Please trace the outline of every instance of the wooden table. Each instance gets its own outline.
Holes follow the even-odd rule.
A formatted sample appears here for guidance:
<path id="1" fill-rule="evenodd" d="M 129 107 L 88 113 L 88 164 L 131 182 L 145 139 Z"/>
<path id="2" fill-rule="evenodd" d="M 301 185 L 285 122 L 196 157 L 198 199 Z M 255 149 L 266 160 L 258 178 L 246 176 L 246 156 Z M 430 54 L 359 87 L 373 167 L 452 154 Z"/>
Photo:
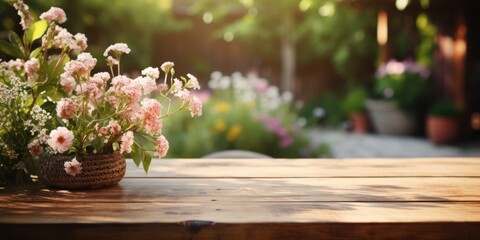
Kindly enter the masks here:
<path id="1" fill-rule="evenodd" d="M 2 187 L 0 191 L 0 239 L 339 239 L 480 239 L 480 158 L 431 158 L 429 159 L 203 159 L 155 160 L 148 175 L 129 161 L 127 176 L 116 186 L 104 189 L 81 191 L 49 190 L 38 184 L 28 186 Z"/>

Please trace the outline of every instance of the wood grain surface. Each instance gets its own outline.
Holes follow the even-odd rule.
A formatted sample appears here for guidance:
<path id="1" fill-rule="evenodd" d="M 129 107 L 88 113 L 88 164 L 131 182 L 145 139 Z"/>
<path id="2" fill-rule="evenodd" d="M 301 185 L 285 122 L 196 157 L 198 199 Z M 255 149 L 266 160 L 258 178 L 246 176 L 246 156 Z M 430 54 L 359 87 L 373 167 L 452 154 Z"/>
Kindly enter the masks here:
<path id="1" fill-rule="evenodd" d="M 480 239 L 480 158 L 427 158 L 423 159 L 198 159 L 154 160 L 148 175 L 128 161 L 127 175 L 118 185 L 102 189 L 73 191 L 48 189 L 38 183 L 29 185 L 0 187 L 0 227 L 1 239 L 165 239 Z"/>

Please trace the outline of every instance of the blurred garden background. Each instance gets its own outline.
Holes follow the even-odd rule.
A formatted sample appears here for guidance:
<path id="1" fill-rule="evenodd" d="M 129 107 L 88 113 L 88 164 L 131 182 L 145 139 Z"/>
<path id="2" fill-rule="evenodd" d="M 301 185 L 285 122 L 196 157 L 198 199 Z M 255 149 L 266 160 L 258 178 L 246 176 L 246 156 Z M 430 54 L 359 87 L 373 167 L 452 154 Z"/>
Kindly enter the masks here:
<path id="1" fill-rule="evenodd" d="M 480 27 L 479 2 L 466 0 L 449 1 L 435 0 L 136 0 L 117 0 L 113 1 L 91 0 L 74 1 L 60 0 L 24 0 L 35 14 L 39 14 L 54 6 L 62 7 L 69 18 L 64 26 L 73 33 L 82 32 L 88 37 L 88 50 L 104 66 L 102 54 L 105 48 L 116 42 L 127 43 L 134 53 L 126 57 L 122 68 L 132 76 L 140 75 L 134 69 L 142 69 L 147 66 L 159 66 L 166 61 L 174 61 L 179 72 L 189 72 L 197 76 L 203 88 L 199 96 L 204 102 L 203 117 L 194 120 L 185 114 L 174 116 L 165 123 L 164 133 L 170 140 L 169 158 L 198 158 L 214 152 L 231 149 L 249 150 L 280 158 L 309 157 L 403 157 L 479 155 L 480 143 Z M 0 6 L 0 40 L 8 40 L 8 31 L 20 32 L 18 14 L 5 1 Z M 9 58 L 0 53 L 0 59 Z"/>

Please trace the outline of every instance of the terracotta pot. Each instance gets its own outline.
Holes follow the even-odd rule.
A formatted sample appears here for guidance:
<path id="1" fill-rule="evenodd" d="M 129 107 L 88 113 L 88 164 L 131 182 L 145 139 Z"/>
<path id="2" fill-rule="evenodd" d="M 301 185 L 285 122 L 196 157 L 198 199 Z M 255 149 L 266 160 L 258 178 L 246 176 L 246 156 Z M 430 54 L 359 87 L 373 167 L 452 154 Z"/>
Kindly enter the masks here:
<path id="1" fill-rule="evenodd" d="M 446 144 L 455 142 L 459 136 L 459 121 L 455 118 L 447 117 L 443 117 L 429 116 L 427 119 L 427 125 L 426 127 L 427 131 L 427 135 L 431 142 L 438 144 Z"/>
<path id="2" fill-rule="evenodd" d="M 48 187 L 62 189 L 94 189 L 108 186 L 116 184 L 124 177 L 126 169 L 126 162 L 124 156 L 119 153 L 115 153 L 111 154 L 86 156 L 76 156 L 77 161 L 81 163 L 82 169 L 81 173 L 74 176 L 67 174 L 65 170 L 64 163 L 73 159 L 73 156 L 55 155 L 44 155 L 40 157 L 37 169 L 39 180 Z"/>
<path id="3" fill-rule="evenodd" d="M 350 119 L 352 123 L 352 132 L 357 133 L 368 133 L 370 130 L 370 126 L 369 119 L 367 114 L 363 112 L 353 112 L 355 113 L 350 113 Z"/>

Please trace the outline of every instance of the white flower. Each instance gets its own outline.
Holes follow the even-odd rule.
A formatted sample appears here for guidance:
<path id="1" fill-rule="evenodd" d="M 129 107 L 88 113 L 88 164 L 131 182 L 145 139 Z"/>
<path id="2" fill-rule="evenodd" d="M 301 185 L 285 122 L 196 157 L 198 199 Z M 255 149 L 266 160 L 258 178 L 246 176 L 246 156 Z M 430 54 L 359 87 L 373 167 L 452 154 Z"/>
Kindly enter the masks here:
<path id="1" fill-rule="evenodd" d="M 48 11 L 43 13 L 40 15 L 40 19 L 43 19 L 48 21 L 49 22 L 56 22 L 60 24 L 64 23 L 67 20 L 66 15 L 63 9 L 56 7 L 51 7 Z"/>
<path id="2" fill-rule="evenodd" d="M 146 95 L 150 94 L 153 91 L 157 89 L 156 81 L 153 79 L 147 76 L 148 77 L 139 77 L 136 79 L 134 80 L 136 81 L 142 86 L 143 92 Z"/>
<path id="3" fill-rule="evenodd" d="M 119 63 L 119 61 L 111 56 L 108 56 L 106 60 L 108 66 L 118 65 Z"/>
<path id="4" fill-rule="evenodd" d="M 153 79 L 155 79 L 159 78 L 159 70 L 160 69 L 156 68 L 149 67 L 141 71 L 142 75 L 144 75 Z"/>
<path id="5" fill-rule="evenodd" d="M 105 51 L 103 55 L 106 57 L 107 57 L 110 51 L 118 53 L 124 53 L 128 54 L 131 51 L 127 44 L 123 43 L 115 43 L 117 44 L 110 45 Z"/>
<path id="6" fill-rule="evenodd" d="M 187 75 L 189 79 L 185 87 L 188 88 L 196 89 L 200 89 L 200 86 L 197 78 L 191 74 L 189 72 Z"/>
<path id="7" fill-rule="evenodd" d="M 92 57 L 92 55 L 90 53 L 86 52 L 82 53 L 81 53 L 77 56 L 77 60 L 85 64 L 90 71 L 94 68 L 97 62 L 97 59 Z"/>
<path id="8" fill-rule="evenodd" d="M 174 66 L 174 63 L 169 61 L 165 62 L 161 65 L 161 70 L 166 73 L 170 72 L 170 68 L 171 70 Z"/>

